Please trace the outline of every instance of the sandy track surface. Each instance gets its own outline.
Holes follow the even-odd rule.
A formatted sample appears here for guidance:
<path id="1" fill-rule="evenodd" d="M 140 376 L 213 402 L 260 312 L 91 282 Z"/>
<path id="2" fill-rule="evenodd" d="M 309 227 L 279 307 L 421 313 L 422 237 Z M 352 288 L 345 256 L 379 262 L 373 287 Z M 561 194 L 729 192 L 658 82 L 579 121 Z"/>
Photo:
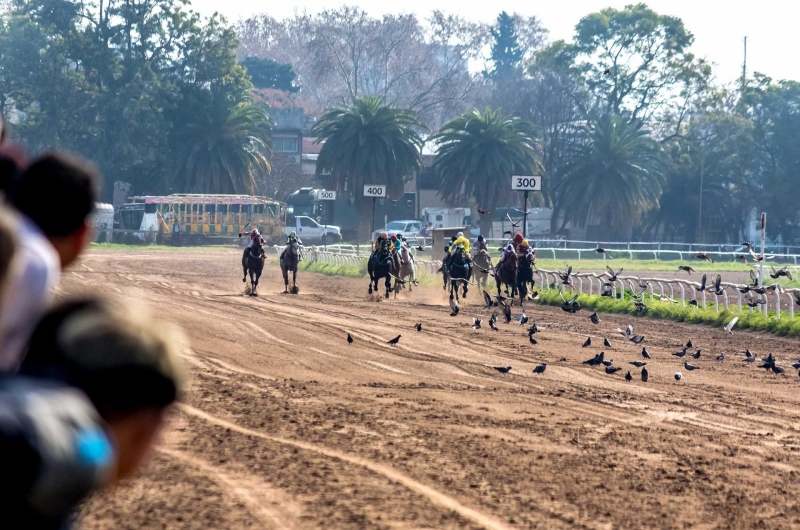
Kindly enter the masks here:
<path id="1" fill-rule="evenodd" d="M 276 268 L 268 264 L 258 298 L 243 297 L 238 252 L 208 254 L 135 251 L 92 251 L 64 280 L 65 293 L 106 292 L 122 301 L 145 304 L 157 316 L 182 326 L 190 339 L 182 353 L 192 376 L 185 402 L 178 408 L 150 465 L 140 478 L 110 494 L 93 498 L 81 511 L 82 528 L 178 529 L 437 528 L 590 528 L 797 528 L 800 524 L 800 377 L 789 365 L 800 357 L 798 341 L 746 332 L 729 335 L 720 330 L 639 318 L 631 320 L 650 352 L 650 382 L 644 384 L 630 361 L 640 359 L 641 348 L 622 341 L 615 329 L 628 325 L 628 317 L 605 315 L 595 327 L 584 311 L 572 316 L 554 308 L 531 305 L 526 311 L 541 329 L 534 347 L 519 324 L 499 324 L 499 332 L 471 329 L 471 316 L 483 314 L 474 291 L 459 317 L 448 317 L 447 299 L 441 290 L 419 289 L 400 298 L 376 301 L 366 296 L 366 281 L 301 274 L 299 296 L 283 295 Z M 624 370 L 614 375 L 581 364 L 601 348 L 580 348 L 587 335 L 598 345 L 608 336 L 614 347 L 604 351 Z M 741 361 L 745 346 L 761 354 L 774 353 L 787 371 L 781 377 Z M 672 353 L 690 338 L 703 354 L 690 374 Z M 543 376 L 531 372 L 541 361 L 549 365 Z M 499 374 L 492 366 L 513 366 L 510 374 Z M 385 342 L 400 333 L 403 337 L 395 348 Z M 627 384 L 622 375 L 630 368 L 635 380 Z M 678 369 L 685 375 L 680 383 L 672 378 Z M 348 331 L 355 339 L 353 346 L 344 341 Z M 713 360 L 725 351 L 725 362 Z"/>

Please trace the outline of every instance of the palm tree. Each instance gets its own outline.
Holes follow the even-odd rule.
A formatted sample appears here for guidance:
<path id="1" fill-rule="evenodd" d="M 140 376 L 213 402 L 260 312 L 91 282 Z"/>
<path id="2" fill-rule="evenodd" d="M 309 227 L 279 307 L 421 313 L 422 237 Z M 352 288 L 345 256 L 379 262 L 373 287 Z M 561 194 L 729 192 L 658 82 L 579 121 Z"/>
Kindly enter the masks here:
<path id="1" fill-rule="evenodd" d="M 628 120 L 625 116 L 606 114 L 585 129 L 586 143 L 578 151 L 574 160 L 564 170 L 564 176 L 557 195 L 558 204 L 554 215 L 563 214 L 562 230 L 568 222 L 584 228 L 588 222 L 606 227 L 620 235 L 624 234 L 650 210 L 658 207 L 663 185 L 663 170 L 660 145 L 636 122 Z"/>
<path id="2" fill-rule="evenodd" d="M 371 218 L 371 210 L 361 191 L 365 184 L 386 185 L 389 198 L 402 196 L 405 181 L 422 168 L 421 150 L 423 142 L 418 132 L 421 127 L 414 111 L 386 106 L 384 99 L 370 96 L 353 97 L 349 106 L 327 110 L 311 132 L 322 145 L 317 162 L 317 174 L 330 171 L 337 190 L 347 188 L 354 193 L 360 217 L 360 229 L 363 234 L 368 228 Z"/>
<path id="3" fill-rule="evenodd" d="M 473 198 L 482 206 L 489 209 L 508 204 L 515 197 L 510 185 L 510 177 L 515 174 L 530 175 L 540 172 L 540 166 L 535 153 L 535 144 L 531 127 L 520 118 L 505 118 L 500 111 L 487 108 L 482 111 L 475 110 L 465 113 L 446 124 L 432 139 L 437 145 L 437 152 L 433 166 L 441 178 L 440 193 L 445 199 L 457 202 Z"/>
<path id="4" fill-rule="evenodd" d="M 173 189 L 183 192 L 206 193 L 253 193 L 257 178 L 265 176 L 271 170 L 266 154 L 271 148 L 270 133 L 271 122 L 264 108 L 254 103 L 250 92 L 244 88 L 215 85 L 208 89 L 200 89 L 187 96 L 178 115 L 184 118 L 184 123 L 178 122 L 177 130 L 172 134 L 172 142 L 176 153 Z"/>

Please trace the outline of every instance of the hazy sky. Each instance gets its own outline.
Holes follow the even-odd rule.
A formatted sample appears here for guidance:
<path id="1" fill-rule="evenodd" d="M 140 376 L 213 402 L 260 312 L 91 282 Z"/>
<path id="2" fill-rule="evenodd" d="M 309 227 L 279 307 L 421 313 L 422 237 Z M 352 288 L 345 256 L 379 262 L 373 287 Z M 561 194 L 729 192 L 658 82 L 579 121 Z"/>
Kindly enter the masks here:
<path id="1" fill-rule="evenodd" d="M 800 0 L 762 0 L 758 2 L 738 0 L 650 0 L 647 4 L 657 12 L 682 18 L 686 26 L 696 37 L 693 53 L 715 63 L 715 76 L 722 82 L 734 81 L 740 76 L 743 53 L 742 38 L 748 35 L 748 72 L 758 71 L 774 78 L 800 80 L 800 61 L 798 57 L 800 34 L 796 25 L 800 17 Z M 455 13 L 474 20 L 491 21 L 503 10 L 539 17 L 550 32 L 550 40 L 570 39 L 575 25 L 583 15 L 610 6 L 620 8 L 636 2 L 607 0 L 568 0 L 544 2 L 517 0 L 482 1 L 470 0 L 407 0 L 403 2 L 389 2 L 385 0 L 301 0 L 294 2 L 255 2 L 247 0 L 192 0 L 193 7 L 206 15 L 218 11 L 233 21 L 261 11 L 278 18 L 289 16 L 296 10 L 314 13 L 324 9 L 337 7 L 345 3 L 359 6 L 372 15 L 379 15 L 389 12 L 413 12 L 424 18 L 433 9 Z"/>

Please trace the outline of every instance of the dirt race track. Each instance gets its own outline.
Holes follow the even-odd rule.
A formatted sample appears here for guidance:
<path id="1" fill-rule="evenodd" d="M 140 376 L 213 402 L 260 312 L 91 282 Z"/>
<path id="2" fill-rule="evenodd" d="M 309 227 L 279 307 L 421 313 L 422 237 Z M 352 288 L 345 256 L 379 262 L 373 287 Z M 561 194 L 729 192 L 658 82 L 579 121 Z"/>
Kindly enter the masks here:
<path id="1" fill-rule="evenodd" d="M 451 317 L 442 290 L 420 289 L 394 300 L 368 301 L 366 281 L 301 274 L 299 296 L 282 295 L 278 268 L 268 264 L 258 298 L 243 297 L 238 252 L 199 253 L 94 250 L 64 278 L 65 293 L 103 292 L 122 300 L 146 304 L 155 315 L 182 326 L 191 342 L 182 349 L 191 375 L 189 389 L 143 476 L 110 494 L 92 499 L 81 512 L 81 528 L 177 529 L 446 528 L 632 529 L 637 528 L 800 528 L 800 376 L 789 366 L 800 357 L 797 340 L 664 322 L 607 315 L 594 327 L 584 310 L 572 316 L 557 309 L 530 304 L 527 313 L 539 326 L 538 346 L 530 345 L 524 326 L 500 323 L 498 332 L 471 329 L 471 316 L 481 314 L 476 290 L 459 317 Z M 643 383 L 630 361 L 640 359 L 641 347 L 623 342 L 615 330 L 630 323 L 646 338 L 651 382 Z M 606 336 L 614 344 L 605 354 L 624 370 L 614 375 L 580 363 L 601 350 L 580 347 L 589 334 L 598 346 Z M 787 373 L 775 375 L 742 362 L 745 346 L 762 355 L 773 352 Z M 673 354 L 689 338 L 703 351 L 696 371 L 688 372 Z M 531 372 L 541 361 L 549 364 L 543 376 Z M 514 367 L 509 375 L 496 372 L 495 365 Z M 400 333 L 403 337 L 395 348 L 385 342 Z M 627 384 L 623 376 L 629 367 L 635 380 Z M 351 347 L 344 339 L 349 331 L 356 341 Z M 678 369 L 685 375 L 680 383 L 672 378 Z M 725 351 L 724 363 L 713 360 Z"/>

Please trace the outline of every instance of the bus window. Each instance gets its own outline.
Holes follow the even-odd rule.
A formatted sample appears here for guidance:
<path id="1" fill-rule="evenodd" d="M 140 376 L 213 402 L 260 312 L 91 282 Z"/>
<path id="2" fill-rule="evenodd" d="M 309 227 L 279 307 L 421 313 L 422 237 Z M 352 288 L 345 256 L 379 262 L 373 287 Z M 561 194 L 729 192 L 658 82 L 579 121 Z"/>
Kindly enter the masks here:
<path id="1" fill-rule="evenodd" d="M 204 209 L 203 224 L 215 224 L 215 204 L 204 204 Z"/>
<path id="2" fill-rule="evenodd" d="M 228 214 L 227 216 L 228 208 L 228 204 L 217 204 L 216 208 L 217 214 L 217 223 L 224 224 L 228 224 Z"/>
<path id="3" fill-rule="evenodd" d="M 156 205 L 155 203 L 151 203 L 149 204 L 145 204 L 145 207 L 144 212 L 147 214 L 151 214 L 156 213 Z"/>

